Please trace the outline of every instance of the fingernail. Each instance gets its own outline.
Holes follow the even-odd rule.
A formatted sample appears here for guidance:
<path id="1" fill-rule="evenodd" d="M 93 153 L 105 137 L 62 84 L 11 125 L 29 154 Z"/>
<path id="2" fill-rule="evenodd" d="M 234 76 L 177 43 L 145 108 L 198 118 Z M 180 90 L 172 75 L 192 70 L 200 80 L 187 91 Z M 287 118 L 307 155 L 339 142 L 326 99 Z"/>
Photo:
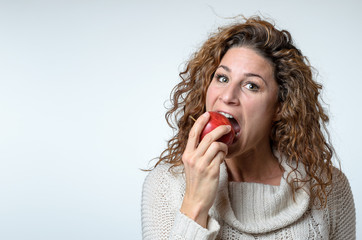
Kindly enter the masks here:
<path id="1" fill-rule="evenodd" d="M 227 129 L 230 131 L 231 130 L 231 126 L 230 125 L 226 125 Z"/>

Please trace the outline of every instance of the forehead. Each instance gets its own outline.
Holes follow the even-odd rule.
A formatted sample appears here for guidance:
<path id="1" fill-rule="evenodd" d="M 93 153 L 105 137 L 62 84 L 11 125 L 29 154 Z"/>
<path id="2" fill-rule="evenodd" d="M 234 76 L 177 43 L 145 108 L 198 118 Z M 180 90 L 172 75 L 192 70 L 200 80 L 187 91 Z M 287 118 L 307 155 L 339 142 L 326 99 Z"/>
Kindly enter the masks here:
<path id="1" fill-rule="evenodd" d="M 228 50 L 221 60 L 220 65 L 226 65 L 232 72 L 237 73 L 249 72 L 254 73 L 262 74 L 269 77 L 273 76 L 274 72 L 274 68 L 270 61 L 261 55 L 256 51 L 250 48 L 242 47 L 235 47 Z"/>

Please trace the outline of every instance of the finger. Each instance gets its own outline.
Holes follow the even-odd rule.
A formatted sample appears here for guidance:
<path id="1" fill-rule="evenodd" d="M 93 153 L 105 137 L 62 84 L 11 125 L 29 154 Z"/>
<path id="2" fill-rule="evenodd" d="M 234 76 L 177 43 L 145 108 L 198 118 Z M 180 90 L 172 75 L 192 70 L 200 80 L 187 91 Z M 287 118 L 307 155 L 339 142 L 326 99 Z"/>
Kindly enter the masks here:
<path id="1" fill-rule="evenodd" d="M 225 151 L 222 151 L 218 152 L 212 161 L 209 165 L 210 168 L 212 169 L 216 167 L 219 167 L 220 163 L 221 165 L 224 160 L 225 160 L 227 153 L 223 152 Z"/>
<path id="2" fill-rule="evenodd" d="M 189 136 L 185 150 L 186 151 L 191 151 L 195 150 L 198 145 L 200 136 L 202 131 L 207 123 L 209 119 L 210 115 L 208 112 L 206 112 L 200 116 L 196 121 L 191 129 L 189 133 Z"/>
<path id="3" fill-rule="evenodd" d="M 221 142 L 213 142 L 210 146 L 205 153 L 203 157 L 203 162 L 208 165 L 212 162 L 214 161 L 218 154 L 222 153 L 225 157 L 228 151 L 228 148 L 226 144 Z"/>
<path id="4" fill-rule="evenodd" d="M 208 167 L 208 173 L 213 177 L 218 177 L 220 173 L 220 166 L 225 159 L 226 155 L 224 152 L 221 151 L 217 153 L 217 154 L 213 160 Z"/>
<path id="5" fill-rule="evenodd" d="M 227 125 L 222 125 L 220 126 L 219 126 L 212 131 L 205 135 L 205 136 L 200 143 L 197 150 L 199 151 L 199 154 L 204 155 L 205 153 L 213 142 L 215 142 L 223 136 L 231 131 L 231 127 Z"/>

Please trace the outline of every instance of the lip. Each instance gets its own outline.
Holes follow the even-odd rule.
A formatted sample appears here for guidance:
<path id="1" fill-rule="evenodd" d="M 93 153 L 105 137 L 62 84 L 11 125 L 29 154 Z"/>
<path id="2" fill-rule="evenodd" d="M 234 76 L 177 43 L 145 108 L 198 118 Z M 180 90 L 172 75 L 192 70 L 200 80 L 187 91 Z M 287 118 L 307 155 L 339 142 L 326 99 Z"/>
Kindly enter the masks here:
<path id="1" fill-rule="evenodd" d="M 231 113 L 227 111 L 223 110 L 214 110 L 217 112 L 221 112 L 226 113 L 232 116 L 239 126 L 240 128 L 240 131 L 236 133 L 235 138 L 235 139 L 239 136 L 241 131 L 241 127 L 240 126 L 241 126 L 239 120 Z M 235 140 L 234 141 L 235 143 Z"/>

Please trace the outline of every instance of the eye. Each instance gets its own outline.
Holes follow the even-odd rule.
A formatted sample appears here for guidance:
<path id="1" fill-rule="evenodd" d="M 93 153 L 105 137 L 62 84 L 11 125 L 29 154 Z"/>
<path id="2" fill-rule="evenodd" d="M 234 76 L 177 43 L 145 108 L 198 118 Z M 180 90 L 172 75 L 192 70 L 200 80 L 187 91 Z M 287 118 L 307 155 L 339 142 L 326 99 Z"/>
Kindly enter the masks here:
<path id="1" fill-rule="evenodd" d="M 222 83 L 226 83 L 230 80 L 227 78 L 228 77 L 222 74 L 216 74 L 215 77 L 217 81 Z"/>
<path id="2" fill-rule="evenodd" d="M 251 82 L 248 83 L 245 85 L 247 89 L 252 90 L 250 91 L 255 91 L 259 90 L 259 86 L 253 83 L 249 83 Z"/>

